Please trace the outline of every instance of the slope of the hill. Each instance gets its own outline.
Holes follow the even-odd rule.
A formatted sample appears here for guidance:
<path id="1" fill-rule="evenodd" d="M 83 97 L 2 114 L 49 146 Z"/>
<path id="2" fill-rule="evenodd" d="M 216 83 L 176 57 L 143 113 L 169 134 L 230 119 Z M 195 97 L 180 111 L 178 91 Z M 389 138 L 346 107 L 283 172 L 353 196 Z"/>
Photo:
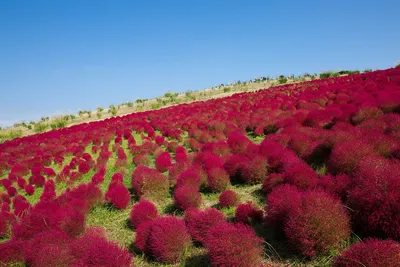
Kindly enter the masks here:
<path id="1" fill-rule="evenodd" d="M 115 117 L 7 141 L 0 145 L 0 263 L 12 266 L 87 266 L 92 263 L 101 266 L 168 266 L 175 263 L 184 266 L 229 266 L 320 265 L 350 266 L 355 260 L 366 266 L 398 266 L 400 251 L 400 141 L 400 68 L 280 86 L 253 92 L 239 93 L 226 97 Z"/>

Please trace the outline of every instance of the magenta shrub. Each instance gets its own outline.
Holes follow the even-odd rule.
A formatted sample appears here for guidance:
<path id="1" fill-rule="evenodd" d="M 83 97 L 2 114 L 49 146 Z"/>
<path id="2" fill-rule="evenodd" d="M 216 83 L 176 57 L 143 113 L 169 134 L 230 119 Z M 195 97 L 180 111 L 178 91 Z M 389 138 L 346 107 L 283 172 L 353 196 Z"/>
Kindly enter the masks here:
<path id="1" fill-rule="evenodd" d="M 201 205 L 202 201 L 202 198 L 200 192 L 196 188 L 188 186 L 182 186 L 175 189 L 173 196 L 174 201 L 174 205 L 178 208 L 182 210 L 185 210 L 189 208 L 197 208 Z"/>
<path id="2" fill-rule="evenodd" d="M 130 267 L 132 260 L 132 256 L 127 249 L 121 247 L 116 243 L 107 240 L 98 236 L 94 235 L 85 235 L 77 239 L 72 242 L 69 247 L 72 255 L 74 256 L 74 261 L 72 266 L 98 266 L 111 267 L 115 266 Z"/>
<path id="3" fill-rule="evenodd" d="M 216 168 L 208 171 L 207 186 L 211 191 L 216 192 L 221 192 L 227 189 L 230 184 L 230 181 L 229 176 L 224 169 L 220 168 Z"/>
<path id="4" fill-rule="evenodd" d="M 241 266 L 246 267 L 261 266 L 263 261 L 263 240 L 257 237 L 252 228 L 239 224 L 221 223 L 210 229 L 204 243 L 207 250 L 207 254 L 212 266 Z"/>
<path id="5" fill-rule="evenodd" d="M 147 245 L 148 243 L 148 252 L 158 261 L 162 263 L 178 263 L 186 251 L 186 250 L 191 244 L 191 239 L 189 234 L 187 231 L 184 221 L 175 217 L 171 216 L 167 216 L 165 217 L 159 217 L 154 220 L 151 226 L 151 230 L 148 236 Z"/>
<path id="6" fill-rule="evenodd" d="M 172 163 L 172 159 L 170 153 L 166 152 L 162 152 L 155 160 L 155 165 L 157 170 L 162 173 L 167 171 L 171 165 Z"/>
<path id="7" fill-rule="evenodd" d="M 226 190 L 222 192 L 219 197 L 219 206 L 222 207 L 233 207 L 238 205 L 240 200 L 239 201 L 239 197 L 236 192 L 235 192 L 231 190 Z"/>
<path id="8" fill-rule="evenodd" d="M 140 224 L 144 223 L 145 222 L 153 220 L 158 217 L 158 212 L 155 205 L 152 202 L 144 200 L 142 200 L 137 203 L 133 205 L 130 215 L 130 220 L 131 224 L 134 228 L 138 228 Z"/>
<path id="9" fill-rule="evenodd" d="M 347 193 L 349 188 L 351 184 L 351 178 L 349 175 L 345 174 L 339 174 L 335 176 L 331 175 L 324 175 L 319 178 L 318 182 L 318 186 L 324 190 L 325 192 L 329 193 L 333 196 L 340 198 L 344 201 L 347 199 Z"/>
<path id="10" fill-rule="evenodd" d="M 287 168 L 285 173 L 284 182 L 288 183 L 292 185 L 296 186 L 301 189 L 306 189 L 313 188 L 317 185 L 318 179 L 317 175 L 313 169 L 308 165 L 304 162 L 299 162 L 293 164 Z"/>
<path id="11" fill-rule="evenodd" d="M 132 175 L 132 186 L 136 194 L 140 199 L 143 198 L 152 200 L 156 200 L 161 198 L 167 195 L 169 190 L 169 182 L 167 178 L 156 170 L 142 165 L 139 165 L 135 170 Z"/>
<path id="12" fill-rule="evenodd" d="M 352 245 L 349 249 L 334 259 L 333 266 L 336 267 L 345 267 L 360 266 L 371 267 L 380 266 L 391 267 L 395 267 L 399 266 L 400 260 L 400 244 L 392 240 L 367 239 Z"/>
<path id="13" fill-rule="evenodd" d="M 248 160 L 246 164 L 243 165 L 243 168 L 241 173 L 241 177 L 243 181 L 247 184 L 256 184 L 262 182 L 267 175 L 268 173 L 268 164 L 266 158 L 260 155 L 255 154 L 257 155 L 251 155 Z"/>
<path id="14" fill-rule="evenodd" d="M 237 207 L 235 214 L 235 218 L 236 222 L 244 224 L 250 224 L 254 222 L 258 222 L 262 221 L 263 217 L 263 210 L 257 208 L 257 207 L 253 202 L 249 201 L 249 202 L 241 204 Z"/>
<path id="15" fill-rule="evenodd" d="M 113 206 L 118 209 L 124 209 L 128 207 L 131 198 L 129 190 L 122 184 L 118 184 L 114 187 L 109 189 L 108 193 L 109 195 L 109 199 L 108 201 L 112 203 Z"/>
<path id="16" fill-rule="evenodd" d="M 24 262 L 24 248 L 26 244 L 23 241 L 9 240 L 8 241 L 0 243 L 0 264 L 6 266 L 12 266 L 13 264 L 20 263 Z"/>
<path id="17" fill-rule="evenodd" d="M 187 186 L 194 187 L 192 188 L 200 189 L 202 183 L 201 178 L 197 171 L 193 168 L 189 168 L 182 172 L 177 178 L 176 183 L 176 187 Z"/>
<path id="18" fill-rule="evenodd" d="M 287 221 L 284 226 L 284 230 L 289 243 L 291 246 L 305 256 L 313 258 L 319 255 L 326 255 L 330 250 L 339 248 L 341 242 L 345 242 L 350 236 L 350 220 L 340 200 L 334 198 L 322 191 L 306 191 L 302 196 L 301 204 L 299 208 L 289 212 Z"/>
<path id="19" fill-rule="evenodd" d="M 282 230 L 286 222 L 287 222 L 288 216 L 299 208 L 301 204 L 301 195 L 297 187 L 286 184 L 287 185 L 281 185 L 273 188 L 272 192 L 268 195 L 265 208 L 266 215 L 265 220 L 266 225 Z"/>
<path id="20" fill-rule="evenodd" d="M 187 209 L 185 212 L 185 222 L 189 233 L 195 242 L 204 243 L 206 239 L 208 233 L 210 229 L 219 224 L 227 222 L 224 216 L 221 212 L 214 208 L 208 208 L 203 211 L 196 209 Z"/>
<path id="21" fill-rule="evenodd" d="M 351 175 L 358 167 L 361 161 L 367 157 L 375 155 L 373 148 L 367 144 L 360 140 L 353 140 L 349 141 L 345 141 L 338 143 L 334 146 L 330 157 L 328 163 L 328 168 L 330 172 L 335 173 L 345 173 Z"/>
<path id="22" fill-rule="evenodd" d="M 251 142 L 251 140 L 246 136 L 241 133 L 237 132 L 232 132 L 228 137 L 227 142 L 229 145 L 231 149 L 233 154 L 242 154 L 246 152 L 248 146 Z"/>
<path id="23" fill-rule="evenodd" d="M 73 259 L 72 255 L 70 255 L 68 246 L 71 241 L 71 239 L 68 235 L 61 231 L 55 230 L 50 230 L 39 233 L 26 244 L 28 245 L 24 248 L 25 254 L 25 261 L 31 266 L 49 266 L 64 266 L 66 267 L 71 265 Z"/>
<path id="24" fill-rule="evenodd" d="M 269 194 L 272 190 L 275 187 L 279 185 L 284 183 L 284 175 L 280 173 L 272 173 L 268 175 L 264 178 L 264 179 L 262 188 L 264 193 L 267 194 Z"/>
<path id="25" fill-rule="evenodd" d="M 370 157 L 361 162 L 359 169 L 355 174 L 354 180 L 352 184 L 352 188 L 348 191 L 348 201 L 347 205 L 354 211 L 351 213 L 353 224 L 356 230 L 362 232 L 364 235 L 391 238 L 396 240 L 400 240 L 400 165 L 397 161 L 393 161 L 378 157 Z"/>
<path id="26" fill-rule="evenodd" d="M 136 230 L 135 238 L 134 243 L 135 247 L 140 251 L 144 253 L 149 254 L 148 245 L 148 240 L 154 220 L 148 220 L 139 224 Z"/>

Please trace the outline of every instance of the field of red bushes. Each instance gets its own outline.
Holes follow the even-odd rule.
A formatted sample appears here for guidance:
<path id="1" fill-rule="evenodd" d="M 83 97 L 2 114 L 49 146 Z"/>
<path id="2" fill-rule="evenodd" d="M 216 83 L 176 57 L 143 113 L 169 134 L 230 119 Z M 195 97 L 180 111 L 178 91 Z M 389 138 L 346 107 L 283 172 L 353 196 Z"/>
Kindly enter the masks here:
<path id="1" fill-rule="evenodd" d="M 166 264 L 181 264 L 187 266 L 286 266 L 298 264 L 344 266 L 400 266 L 400 67 L 386 70 L 280 86 L 249 93 L 240 93 L 227 97 L 116 117 L 8 141 L 0 145 L 0 265 L 17 266 L 147 266 Z M 104 209 L 117 218 L 124 220 L 126 224 L 88 225 L 98 209 Z M 118 231 L 118 227 L 129 233 L 124 242 L 110 236 L 109 231 Z"/>

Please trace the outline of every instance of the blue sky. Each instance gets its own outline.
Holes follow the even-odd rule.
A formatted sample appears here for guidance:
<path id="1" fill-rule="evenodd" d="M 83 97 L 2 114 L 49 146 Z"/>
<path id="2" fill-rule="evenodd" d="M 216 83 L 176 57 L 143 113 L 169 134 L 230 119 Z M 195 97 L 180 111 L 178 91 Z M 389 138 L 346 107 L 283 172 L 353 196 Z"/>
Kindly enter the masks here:
<path id="1" fill-rule="evenodd" d="M 0 125 L 4 126 L 23 120 L 39 119 L 41 116 L 75 112 L 84 109 L 92 109 L 134 100 L 138 98 L 152 98 L 170 91 L 179 92 L 202 89 L 222 83 L 270 75 L 312 73 L 327 70 L 374 68 L 381 69 L 394 66 L 400 59 L 400 15 L 400 1 L 339 0 L 335 1 L 285 1 L 281 0 L 271 1 L 204 0 L 200 1 L 138 1 L 106 1 L 2 0 L 0 6 Z"/>

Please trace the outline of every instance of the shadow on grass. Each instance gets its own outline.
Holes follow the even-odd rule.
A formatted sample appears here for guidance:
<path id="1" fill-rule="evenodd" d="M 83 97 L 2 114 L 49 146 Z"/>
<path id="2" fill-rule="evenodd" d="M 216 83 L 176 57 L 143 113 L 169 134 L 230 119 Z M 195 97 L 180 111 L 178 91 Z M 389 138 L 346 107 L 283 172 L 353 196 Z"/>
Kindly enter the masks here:
<path id="1" fill-rule="evenodd" d="M 260 205 L 264 206 L 266 202 L 266 195 L 263 191 L 262 189 L 258 189 L 251 192 L 251 196 L 253 196 L 257 201 Z"/>
<path id="2" fill-rule="evenodd" d="M 181 216 L 185 213 L 183 211 L 179 209 L 172 203 L 171 203 L 167 205 L 166 206 L 163 211 L 164 211 L 164 213 L 176 216 Z"/>
<path id="3" fill-rule="evenodd" d="M 186 258 L 185 262 L 183 266 L 188 267 L 203 267 L 211 266 L 207 257 L 207 255 L 203 254 L 205 255 L 196 255 Z"/>
<path id="4" fill-rule="evenodd" d="M 125 224 L 125 228 L 129 229 L 130 230 L 135 231 L 135 229 L 132 225 L 129 217 L 127 220 L 126 218 Z"/>
<path id="5" fill-rule="evenodd" d="M 310 263 L 309 259 L 303 257 L 292 250 L 285 237 L 283 231 L 274 228 L 269 226 L 266 226 L 262 223 L 258 223 L 256 224 L 252 224 L 252 227 L 258 236 L 264 239 L 264 251 L 266 255 L 268 255 L 269 259 L 273 261 L 286 262 L 291 262 L 291 263 L 295 262 L 300 265 Z"/>

